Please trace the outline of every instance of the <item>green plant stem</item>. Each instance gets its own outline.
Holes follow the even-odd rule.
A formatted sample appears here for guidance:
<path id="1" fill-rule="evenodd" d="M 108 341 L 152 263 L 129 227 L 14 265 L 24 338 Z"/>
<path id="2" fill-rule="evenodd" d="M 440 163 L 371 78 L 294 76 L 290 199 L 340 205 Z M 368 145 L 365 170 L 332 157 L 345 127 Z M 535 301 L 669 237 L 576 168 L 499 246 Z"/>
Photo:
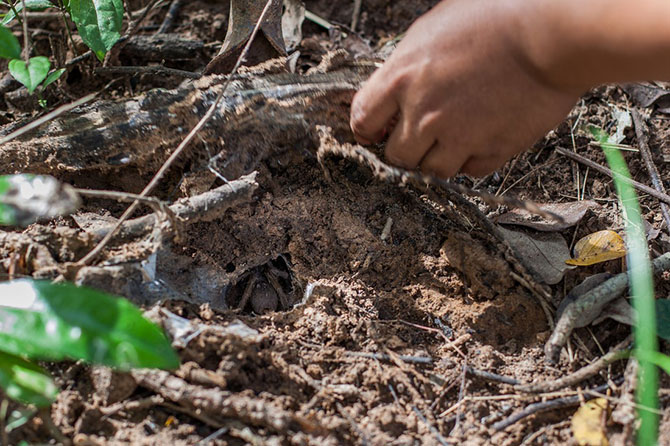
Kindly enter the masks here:
<path id="1" fill-rule="evenodd" d="M 64 25 L 65 30 L 72 48 L 73 53 L 75 57 L 79 55 L 70 30 L 69 23 L 68 23 L 64 8 L 61 8 L 60 10 Z"/>
<path id="2" fill-rule="evenodd" d="M 17 19 L 20 25 L 24 24 L 23 23 L 22 19 L 18 12 L 15 8 L 15 4 L 12 2 L 2 2 L 9 6 L 14 15 Z"/>
<path id="3" fill-rule="evenodd" d="M 633 330 L 634 334 L 636 355 L 640 364 L 639 379 L 636 395 L 639 406 L 638 415 L 640 419 L 640 426 L 638 431 L 637 444 L 641 446 L 652 446 L 657 444 L 659 416 L 657 411 L 659 403 L 657 391 L 658 385 L 658 369 L 648 358 L 658 351 L 658 342 L 656 334 L 656 324 L 655 303 L 652 273 L 640 208 L 635 191 L 629 184 L 614 177 L 615 185 L 620 201 L 625 212 L 626 230 L 628 249 L 628 267 L 633 305 L 637 314 L 637 319 Z M 623 157 L 618 149 L 604 141 L 602 145 L 608 163 L 613 171 L 630 179 L 628 170 Z"/>
<path id="4" fill-rule="evenodd" d="M 23 19 L 22 24 L 23 28 L 24 40 L 24 47 L 23 51 L 24 59 L 29 64 L 30 45 L 30 41 L 28 31 L 27 13 L 27 9 L 25 4 L 25 0 L 21 0 L 23 11 L 22 9 Z"/>

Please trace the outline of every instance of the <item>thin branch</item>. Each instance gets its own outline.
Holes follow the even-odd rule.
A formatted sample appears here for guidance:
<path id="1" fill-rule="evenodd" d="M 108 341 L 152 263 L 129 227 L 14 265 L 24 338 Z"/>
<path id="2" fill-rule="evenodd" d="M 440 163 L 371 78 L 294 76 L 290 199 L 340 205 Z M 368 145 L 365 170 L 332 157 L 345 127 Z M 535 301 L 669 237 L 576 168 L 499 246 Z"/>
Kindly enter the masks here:
<path id="1" fill-rule="evenodd" d="M 222 99 L 230 83 L 240 66 L 258 32 L 272 1 L 268 0 L 254 28 L 248 41 L 237 60 L 230 74 L 223 85 L 221 90 L 217 97 L 205 114 L 170 156 L 148 184 L 143 190 L 140 195 L 145 196 L 152 192 L 167 171 L 188 145 L 205 125 L 213 115 Z M 80 265 L 87 265 L 93 262 L 116 233 L 121 227 L 123 223 L 135 210 L 140 203 L 135 200 L 126 210 L 120 218 L 113 230 L 109 232 L 97 246 L 77 263 Z"/>
<path id="2" fill-rule="evenodd" d="M 616 174 L 612 170 L 597 163 L 576 153 L 571 152 L 561 147 L 556 147 L 555 151 L 560 154 L 565 156 L 613 178 Z M 646 185 L 618 174 L 616 178 L 631 185 L 638 190 L 650 195 L 662 202 L 670 205 L 670 196 Z"/>
<path id="3" fill-rule="evenodd" d="M 71 103 L 59 107 L 47 114 L 35 120 L 13 132 L 1 138 L 0 139 L 0 145 L 4 144 L 28 132 L 53 119 L 71 110 L 92 100 L 111 85 L 114 81 L 112 81 L 100 91 L 89 94 Z"/>
<path id="4" fill-rule="evenodd" d="M 24 45 L 23 54 L 25 62 L 28 63 L 29 59 L 30 51 L 30 41 L 28 31 L 27 10 L 25 0 L 21 0 L 22 6 L 23 23 Z"/>
<path id="5" fill-rule="evenodd" d="M 648 129 L 643 117 L 637 110 L 633 109 L 631 113 L 635 127 L 636 135 L 641 155 L 648 171 L 653 185 L 656 190 L 662 193 L 666 192 L 665 188 L 661 179 L 657 168 L 655 164 L 648 144 L 649 134 Z M 670 231 L 670 212 L 666 203 L 661 202 L 660 205 L 663 216 L 666 224 L 666 228 Z"/>
<path id="6" fill-rule="evenodd" d="M 623 359 L 630 358 L 631 350 L 620 345 L 616 349 L 608 353 L 592 363 L 580 369 L 573 373 L 549 382 L 539 382 L 530 384 L 516 385 L 514 389 L 521 392 L 530 393 L 542 393 L 554 391 L 577 384 L 597 374 L 600 370 L 617 361 Z M 621 344 L 627 345 L 631 341 L 628 339 Z"/>
<path id="7" fill-rule="evenodd" d="M 172 0 L 172 2 L 164 19 L 159 28 L 156 32 L 156 34 L 160 34 L 169 32 L 181 8 L 182 4 L 182 0 Z"/>
<path id="8" fill-rule="evenodd" d="M 160 66 L 115 66 L 111 67 L 105 67 L 94 69 L 94 74 L 119 74 L 126 75 L 149 74 L 168 76 L 174 76 L 192 79 L 197 79 L 201 77 L 201 73 L 199 73 Z"/>
<path id="9" fill-rule="evenodd" d="M 467 373 L 480 378 L 491 381 L 498 382 L 505 384 L 514 385 L 518 385 L 519 381 L 513 378 L 497 374 L 476 369 L 468 365 L 466 368 Z"/>
<path id="10" fill-rule="evenodd" d="M 531 415 L 541 412 L 567 407 L 574 406 L 580 404 L 580 395 L 576 395 L 574 396 L 560 398 L 531 404 L 521 411 L 505 419 L 493 424 L 492 428 L 497 431 L 501 431 Z M 597 396 L 592 392 L 601 392 L 609 388 L 609 384 L 604 384 L 590 390 L 584 391 L 583 394 L 586 399 L 591 399 Z"/>

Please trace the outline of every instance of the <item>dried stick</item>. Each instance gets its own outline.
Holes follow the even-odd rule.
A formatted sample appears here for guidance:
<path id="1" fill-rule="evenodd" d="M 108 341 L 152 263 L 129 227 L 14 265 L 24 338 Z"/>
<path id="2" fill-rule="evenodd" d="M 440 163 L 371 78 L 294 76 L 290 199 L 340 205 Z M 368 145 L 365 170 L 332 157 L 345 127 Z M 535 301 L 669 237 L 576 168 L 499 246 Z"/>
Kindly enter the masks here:
<path id="1" fill-rule="evenodd" d="M 194 72 L 160 66 L 116 66 L 112 67 L 105 67 L 94 69 L 94 74 L 120 74 L 125 75 L 148 74 L 152 74 L 166 76 L 174 76 L 192 79 L 197 79 L 201 77 L 201 74 Z"/>
<path id="2" fill-rule="evenodd" d="M 362 0 L 354 0 L 353 10 L 352 14 L 351 29 L 352 32 L 356 32 L 356 29 L 359 21 L 362 3 Z"/>
<path id="3" fill-rule="evenodd" d="M 466 368 L 467 373 L 480 378 L 491 381 L 499 382 L 504 384 L 515 385 L 519 385 L 519 381 L 513 378 L 497 374 L 476 369 L 468 365 Z"/>
<path id="4" fill-rule="evenodd" d="M 273 0 L 268 0 L 250 36 L 250 38 L 240 54 L 230 74 L 222 86 L 222 88 L 216 99 L 209 108 L 205 114 L 165 162 L 149 183 L 143 190 L 140 195 L 147 196 L 157 185 L 169 168 L 210 119 L 213 115 L 222 99 L 233 77 L 239 68 L 244 58 L 248 52 L 252 42 L 258 32 L 266 14 Z M 101 252 L 107 244 L 121 227 L 123 223 L 135 210 L 140 202 L 134 201 L 126 210 L 122 215 L 113 230 L 108 233 L 96 247 L 77 263 L 80 265 L 89 265 Z"/>
<path id="5" fill-rule="evenodd" d="M 182 0 L 173 0 L 169 7 L 168 11 L 164 19 L 159 28 L 156 32 L 156 34 L 167 33 L 173 25 L 173 24 L 180 9 L 182 4 Z"/>
<path id="6" fill-rule="evenodd" d="M 219 217 L 228 209 L 236 204 L 248 202 L 258 186 L 256 179 L 256 171 L 214 189 L 181 201 L 170 206 L 166 210 L 180 220 L 190 223 L 205 221 L 211 221 Z M 155 224 L 160 221 L 160 217 L 157 213 L 153 213 L 124 222 L 119 231 L 119 235 L 123 239 L 140 236 L 151 231 Z M 109 227 L 104 227 L 93 232 L 96 237 L 103 238 L 113 229 Z M 162 202 L 150 202 L 153 207 L 160 207 Z M 136 198 L 136 201 L 146 201 L 147 197 Z"/>
<path id="7" fill-rule="evenodd" d="M 662 193 L 666 192 L 657 168 L 654 163 L 648 143 L 649 135 L 648 129 L 643 117 L 637 110 L 633 109 L 631 112 L 636 133 L 639 149 L 651 179 L 653 185 L 656 190 Z M 666 224 L 666 228 L 670 231 L 670 212 L 666 203 L 661 202 L 660 205 L 663 216 Z"/>
<path id="8" fill-rule="evenodd" d="M 613 350 L 592 363 L 571 374 L 552 381 L 520 385 L 516 385 L 514 389 L 520 392 L 531 393 L 544 393 L 554 391 L 577 384 L 595 375 L 602 369 L 619 360 L 628 358 L 632 352 L 626 347 L 629 343 L 631 339 L 627 339 L 621 343 Z"/>
<path id="9" fill-rule="evenodd" d="M 92 100 L 102 91 L 108 88 L 111 84 L 111 82 L 100 91 L 89 94 L 71 103 L 59 107 L 47 114 L 39 118 L 1 138 L 0 139 L 0 145 L 4 144 L 22 135 L 59 116 L 71 110 Z"/>
<path id="10" fill-rule="evenodd" d="M 616 175 L 616 178 L 631 185 L 636 189 L 652 196 L 662 202 L 670 205 L 670 196 L 646 185 L 626 177 L 616 174 L 610 169 L 599 164 L 580 155 L 572 152 L 560 147 L 556 147 L 555 150 L 558 153 L 574 160 L 606 175 L 612 178 Z"/>
<path id="11" fill-rule="evenodd" d="M 27 10 L 25 0 L 21 0 L 22 8 L 23 21 L 22 22 L 24 38 L 24 43 L 23 54 L 25 62 L 28 63 L 30 56 L 30 38 L 28 32 Z"/>
<path id="12" fill-rule="evenodd" d="M 497 431 L 500 431 L 518 422 L 527 417 L 537 413 L 581 404 L 580 395 L 576 395 L 574 396 L 566 397 L 532 404 L 528 406 L 523 410 L 505 419 L 493 424 L 492 428 Z M 609 388 L 609 384 L 604 384 L 592 389 L 583 392 L 583 396 L 588 400 L 597 397 L 593 392 L 599 393 Z"/>
<path id="13" fill-rule="evenodd" d="M 390 361 L 392 360 L 390 356 L 386 354 L 376 353 L 362 352 L 349 351 L 345 352 L 346 357 L 347 356 L 364 358 L 371 359 Z M 430 364 L 434 361 L 431 357 L 423 356 L 418 356 L 398 355 L 397 357 L 404 362 L 424 364 Z"/>
<path id="14" fill-rule="evenodd" d="M 464 195 L 477 197 L 486 203 L 493 206 L 505 205 L 514 208 L 520 208 L 532 213 L 552 220 L 563 221 L 563 217 L 548 211 L 544 210 L 532 201 L 522 200 L 506 196 L 498 196 L 486 192 L 474 190 L 465 186 L 430 175 L 416 171 L 412 171 L 387 165 L 371 152 L 360 145 L 342 144 L 336 144 L 329 130 L 323 126 L 316 126 L 321 139 L 321 143 L 317 153 L 318 158 L 321 163 L 326 154 L 330 153 L 355 160 L 371 168 L 377 177 L 388 181 L 402 184 L 412 181 L 422 184 L 431 185 Z"/>
<path id="15" fill-rule="evenodd" d="M 275 407 L 268 406 L 262 399 L 246 396 L 230 397 L 234 394 L 229 391 L 202 387 L 190 384 L 184 380 L 165 371 L 145 369 L 138 369 L 130 372 L 139 385 L 160 395 L 166 399 L 183 406 L 203 415 L 210 416 L 217 420 L 224 418 L 232 418 L 253 426 L 260 426 L 277 432 L 304 431 L 319 433 L 324 430 L 311 420 L 299 416 L 292 412 Z"/>

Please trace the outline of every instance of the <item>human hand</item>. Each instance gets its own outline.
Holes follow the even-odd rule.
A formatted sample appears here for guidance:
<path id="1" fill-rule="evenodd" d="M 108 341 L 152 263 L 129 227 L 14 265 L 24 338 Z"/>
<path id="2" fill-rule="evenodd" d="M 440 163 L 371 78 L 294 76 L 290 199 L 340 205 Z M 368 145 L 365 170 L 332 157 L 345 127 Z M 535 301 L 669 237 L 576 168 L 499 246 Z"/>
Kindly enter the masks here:
<path id="1" fill-rule="evenodd" d="M 422 171 L 444 177 L 450 177 L 461 172 L 480 177 L 503 165 L 506 160 L 529 147 L 564 118 L 581 93 L 581 88 L 552 85 L 528 60 L 523 39 L 529 37 L 527 32 L 520 32 L 519 17 L 525 14 L 528 1 L 506 0 L 452 0 L 442 2 L 414 23 L 387 62 L 374 73 L 353 99 L 351 114 L 351 126 L 357 140 L 364 144 L 379 141 L 390 131 L 385 153 L 389 162 L 411 169 L 419 167 Z"/>

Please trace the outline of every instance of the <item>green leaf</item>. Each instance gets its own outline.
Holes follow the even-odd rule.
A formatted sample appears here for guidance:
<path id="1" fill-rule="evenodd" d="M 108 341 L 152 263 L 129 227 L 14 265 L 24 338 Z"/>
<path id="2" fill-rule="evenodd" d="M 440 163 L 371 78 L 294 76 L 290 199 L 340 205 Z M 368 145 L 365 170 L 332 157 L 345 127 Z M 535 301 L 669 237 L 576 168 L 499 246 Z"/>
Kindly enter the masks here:
<path id="1" fill-rule="evenodd" d="M 77 210 L 81 201 L 75 189 L 68 185 L 61 183 L 53 177 L 42 175 L 19 174 L 17 175 L 6 175 L 0 176 L 0 225 L 11 225 L 26 226 L 40 220 L 50 219 L 57 216 L 70 214 Z"/>
<path id="2" fill-rule="evenodd" d="M 36 57 L 31 57 L 27 65 L 23 60 L 14 59 L 9 62 L 9 70 L 13 77 L 27 88 L 31 94 L 46 77 L 49 71 L 50 65 L 48 58 L 41 56 Z"/>
<path id="3" fill-rule="evenodd" d="M 34 407 L 27 407 L 23 406 L 12 411 L 6 421 L 5 429 L 8 434 L 13 430 L 18 428 L 29 422 L 35 415 L 39 411 Z"/>
<path id="4" fill-rule="evenodd" d="M 52 83 L 59 79 L 66 70 L 65 68 L 63 68 L 52 71 L 43 82 L 42 87 L 45 88 Z"/>
<path id="5" fill-rule="evenodd" d="M 56 397 L 58 390 L 55 384 L 49 375 L 43 370 L 34 364 L 14 355 L 0 352 L 0 385 L 8 396 L 17 401 L 27 404 L 32 404 L 39 407 L 45 407 L 50 405 Z"/>
<path id="6" fill-rule="evenodd" d="M 54 6 L 52 3 L 46 0 L 24 0 L 27 9 L 29 10 L 40 11 Z M 0 24 L 5 25 L 12 21 L 15 17 L 15 10 L 18 14 L 23 8 L 23 3 L 20 1 L 14 5 L 14 8 L 9 10 L 6 14 L 2 21 L 0 21 Z"/>
<path id="7" fill-rule="evenodd" d="M 657 326 L 658 336 L 666 340 L 670 340 L 670 299 L 659 299 L 655 301 L 657 317 Z"/>
<path id="8" fill-rule="evenodd" d="M 159 368 L 172 369 L 178 367 L 180 361 L 160 328 L 142 317 L 141 312 L 128 301 L 87 287 L 78 287 L 69 283 L 56 283 L 24 279 L 0 284 L 0 349 L 10 353 L 24 355 L 32 359 L 62 360 L 66 358 L 79 359 L 127 370 L 131 368 Z"/>
<path id="9" fill-rule="evenodd" d="M 670 375 L 670 357 L 659 352 L 641 351 L 636 351 L 635 354 L 639 360 L 644 361 L 650 362 L 657 366 L 661 368 L 665 373 Z"/>
<path id="10" fill-rule="evenodd" d="M 70 0 L 69 9 L 72 18 L 75 23 L 84 43 L 95 53 L 99 60 L 103 60 L 104 56 L 112 47 L 120 37 L 120 31 L 122 26 L 123 14 L 123 5 L 122 0 Z"/>
<path id="11" fill-rule="evenodd" d="M 10 30 L 3 26 L 0 26 L 0 58 L 11 59 L 17 59 L 21 57 L 21 48 L 17 38 L 14 36 Z"/>

